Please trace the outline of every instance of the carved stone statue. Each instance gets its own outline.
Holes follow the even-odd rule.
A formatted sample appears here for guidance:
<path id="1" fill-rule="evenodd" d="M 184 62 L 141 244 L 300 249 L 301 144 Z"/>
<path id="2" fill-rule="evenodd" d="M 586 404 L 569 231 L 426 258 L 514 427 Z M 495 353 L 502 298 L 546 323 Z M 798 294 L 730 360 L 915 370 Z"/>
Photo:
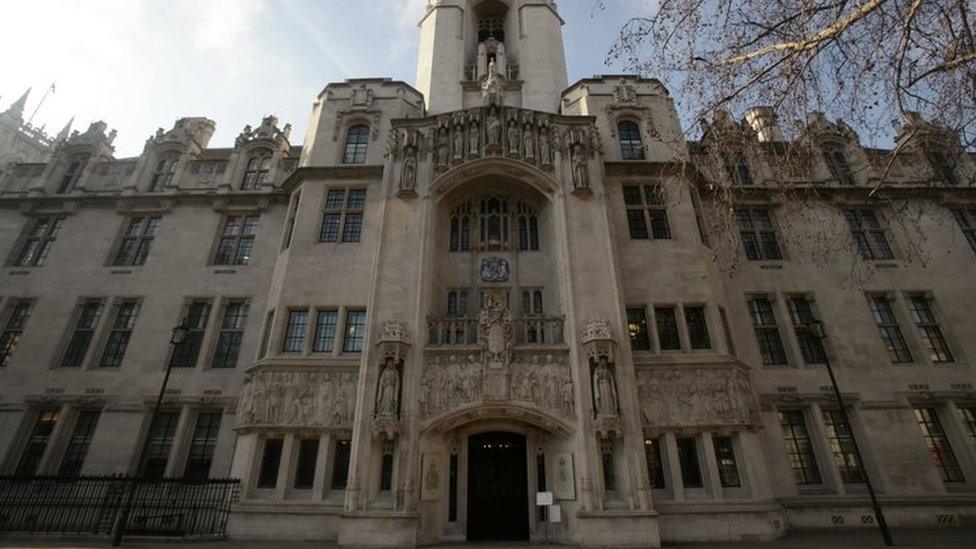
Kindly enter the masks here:
<path id="1" fill-rule="evenodd" d="M 465 133 L 463 121 L 458 123 L 454 126 L 453 145 L 453 159 L 456 161 L 460 161 L 464 159 L 464 151 Z"/>
<path id="2" fill-rule="evenodd" d="M 502 80 L 497 71 L 496 63 L 493 61 L 488 64 L 488 72 L 487 76 L 482 84 L 482 102 L 483 106 L 499 106 L 503 104 Z"/>
<path id="3" fill-rule="evenodd" d="M 414 192 L 416 187 L 417 167 L 417 152 L 415 147 L 411 145 L 405 148 L 401 175 L 400 192 Z"/>
<path id="4" fill-rule="evenodd" d="M 508 125 L 507 135 L 509 156 L 514 157 L 518 157 L 519 155 L 520 142 L 519 129 L 516 112 L 513 110 L 509 117 L 507 127 Z"/>
<path id="5" fill-rule="evenodd" d="M 398 416 L 399 408 L 399 404 L 400 382 L 399 373 L 392 358 L 388 358 L 385 364 L 379 380 L 377 395 L 376 410 L 377 417 L 383 417 L 394 418 Z"/>
<path id="6" fill-rule="evenodd" d="M 540 160 L 541 166 L 549 166 L 551 163 L 551 145 L 548 127 L 542 126 L 539 132 Z"/>
<path id="7" fill-rule="evenodd" d="M 600 358 L 594 371 L 593 377 L 595 401 L 595 407 L 598 415 L 603 416 L 613 416 L 617 415 L 618 405 L 618 399 L 613 374 L 608 365 L 606 356 Z"/>
<path id="8" fill-rule="evenodd" d="M 576 143 L 572 146 L 571 159 L 574 189 L 585 189 L 589 188 L 589 178 L 587 160 L 583 147 L 580 143 Z"/>
<path id="9" fill-rule="evenodd" d="M 469 157 L 477 157 L 480 153 L 480 142 L 481 138 L 480 117 L 474 113 L 470 113 L 468 121 L 468 153 Z"/>
<path id="10" fill-rule="evenodd" d="M 448 164 L 449 154 L 449 139 L 448 132 L 446 127 L 441 127 L 438 132 L 436 141 L 437 153 L 437 162 L 438 166 L 445 166 Z"/>
<path id="11" fill-rule="evenodd" d="M 486 153 L 496 153 L 500 150 L 501 144 L 501 122 L 497 107 L 492 106 L 489 111 L 486 123 L 487 143 Z"/>
<path id="12" fill-rule="evenodd" d="M 533 126 L 530 122 L 526 122 L 523 134 L 524 147 L 523 148 L 523 154 L 526 161 L 534 161 L 535 157 L 535 148 Z"/>

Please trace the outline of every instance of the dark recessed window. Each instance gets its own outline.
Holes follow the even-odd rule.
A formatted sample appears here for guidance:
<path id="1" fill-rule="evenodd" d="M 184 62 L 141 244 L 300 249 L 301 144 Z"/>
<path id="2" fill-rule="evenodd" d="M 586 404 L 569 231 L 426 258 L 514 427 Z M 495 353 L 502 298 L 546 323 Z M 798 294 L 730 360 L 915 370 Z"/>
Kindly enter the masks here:
<path id="1" fill-rule="evenodd" d="M 257 190 L 266 182 L 270 169 L 272 158 L 270 151 L 262 151 L 249 158 L 247 163 L 244 176 L 241 187 L 242 190 Z"/>
<path id="2" fill-rule="evenodd" d="M 149 478 L 162 478 L 165 473 L 169 458 L 180 413 L 176 412 L 163 412 L 157 414 L 150 427 L 147 435 L 149 439 L 142 467 L 142 476 Z"/>
<path id="3" fill-rule="evenodd" d="M 728 488 L 737 487 L 741 487 L 741 482 L 738 470 L 732 437 L 713 437 L 713 443 L 721 485 Z"/>
<path id="4" fill-rule="evenodd" d="M 812 485 L 821 484 L 822 480 L 818 467 L 812 444 L 805 422 L 804 413 L 800 410 L 782 410 L 778 413 L 787 453 L 788 462 L 797 485 Z"/>
<path id="5" fill-rule="evenodd" d="M 231 301 L 226 303 L 211 368 L 236 368 L 249 310 L 249 304 L 242 301 Z"/>
<path id="6" fill-rule="evenodd" d="M 265 439 L 258 479 L 257 487 L 263 489 L 272 489 L 276 487 L 278 479 L 278 474 L 283 446 L 283 439 L 279 438 Z"/>
<path id="7" fill-rule="evenodd" d="M 190 443 L 184 474 L 185 478 L 202 479 L 208 478 L 216 447 L 221 423 L 222 414 L 218 411 L 199 412 Z"/>
<path id="8" fill-rule="evenodd" d="M 62 367 L 80 367 L 83 363 L 89 348 L 103 308 L 103 302 L 99 300 L 92 300 L 80 305 L 78 310 L 76 324 L 69 340 L 65 354 L 61 364 Z"/>
<path id="9" fill-rule="evenodd" d="M 345 490 L 347 486 L 351 451 L 351 442 L 348 440 L 336 440 L 333 451 L 332 477 L 331 484 L 331 489 L 336 490 Z"/>
<path id="10" fill-rule="evenodd" d="M 684 307 L 685 317 L 691 348 L 697 350 L 710 349 L 711 347 L 706 315 L 704 307 L 698 306 L 690 307 Z"/>
<path id="11" fill-rule="evenodd" d="M 41 217 L 33 220 L 29 231 L 25 234 L 22 245 L 15 261 L 15 267 L 27 267 L 42 266 L 45 262 L 53 244 L 62 226 L 64 218 L 59 217 Z"/>
<path id="12" fill-rule="evenodd" d="M 623 189 L 629 231 L 631 239 L 670 239 L 671 236 L 666 207 L 661 187 L 657 185 L 626 185 Z"/>
<path id="13" fill-rule="evenodd" d="M 907 297 L 908 305 L 916 326 L 917 332 L 922 341 L 924 349 L 933 363 L 947 363 L 955 361 L 936 317 L 932 309 L 932 299 L 923 294 L 914 294 Z"/>
<path id="14" fill-rule="evenodd" d="M 938 469 L 941 477 L 944 482 L 950 483 L 965 482 L 965 478 L 952 449 L 950 442 L 943 428 L 937 411 L 933 408 L 915 408 L 914 412 L 917 422 L 922 432 L 924 440 L 928 448 L 931 459 Z"/>
<path id="15" fill-rule="evenodd" d="M 304 346 L 308 325 L 308 310 L 294 310 L 289 312 L 288 320 L 283 341 L 282 351 L 286 353 L 300 353 L 304 350 Z"/>
<path id="16" fill-rule="evenodd" d="M 644 351 L 651 350 L 650 335 L 648 330 L 648 326 L 645 309 L 642 307 L 638 308 L 627 308 L 628 329 L 632 350 L 639 351 Z"/>
<path id="17" fill-rule="evenodd" d="M 301 439 L 299 446 L 299 453 L 294 482 L 294 489 L 311 489 L 314 483 L 315 473 L 319 448 L 319 439 Z"/>
<path id="18" fill-rule="evenodd" d="M 660 347 L 662 351 L 681 350 L 681 346 L 677 322 L 676 309 L 673 307 L 659 307 L 655 309 L 655 322 L 657 329 Z"/>
<path id="19" fill-rule="evenodd" d="M 42 410 L 38 414 L 15 472 L 18 475 L 36 475 L 43 455 L 50 441 L 51 437 L 59 419 L 60 414 L 58 410 Z"/>
<path id="20" fill-rule="evenodd" d="M 853 435 L 849 426 L 840 410 L 823 410 L 824 422 L 827 437 L 834 460 L 836 466 L 840 472 L 842 480 L 845 484 L 858 484 L 866 482 L 862 465 L 854 445 Z"/>
<path id="21" fill-rule="evenodd" d="M 645 439 L 645 456 L 651 487 L 654 489 L 666 489 L 665 475 L 662 458 L 662 452 L 661 447 L 662 443 L 660 438 Z"/>
<path id="22" fill-rule="evenodd" d="M 735 211 L 736 219 L 743 247 L 748 260 L 781 260 L 782 256 L 775 230 L 767 210 L 759 208 L 740 208 Z"/>
<path id="23" fill-rule="evenodd" d="M 96 427 L 100 416 L 100 410 L 84 410 L 79 413 L 69 440 L 58 472 L 59 476 L 71 477 L 76 476 L 80 473 Z"/>
<path id="24" fill-rule="evenodd" d="M 676 441 L 683 484 L 684 488 L 702 488 L 703 484 L 699 461 L 697 442 L 696 438 L 690 437 L 677 437 Z"/>
<path id="25" fill-rule="evenodd" d="M 772 303 L 767 297 L 753 297 L 748 303 L 754 329 L 764 365 L 783 365 L 788 364 Z"/>
<path id="26" fill-rule="evenodd" d="M 33 300 L 17 300 L 7 307 L 7 312 L 2 332 L 0 330 L 0 367 L 6 366 L 18 343 L 33 307 Z"/>
<path id="27" fill-rule="evenodd" d="M 870 209 L 845 209 L 845 216 L 861 258 L 867 260 L 889 260 L 894 259 L 894 254 L 888 241 L 886 232 L 881 225 L 875 212 Z"/>

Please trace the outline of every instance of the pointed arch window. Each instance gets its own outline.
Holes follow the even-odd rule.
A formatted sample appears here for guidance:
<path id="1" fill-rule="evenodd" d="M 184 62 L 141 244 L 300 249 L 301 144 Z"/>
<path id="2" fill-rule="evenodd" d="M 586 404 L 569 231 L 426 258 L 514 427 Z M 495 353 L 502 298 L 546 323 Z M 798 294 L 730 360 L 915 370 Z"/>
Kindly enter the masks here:
<path id="1" fill-rule="evenodd" d="M 450 252 L 465 252 L 470 251 L 470 239 L 471 209 L 470 204 L 465 203 L 458 207 L 453 213 L 451 219 Z"/>
<path id="2" fill-rule="evenodd" d="M 261 150 L 254 153 L 249 157 L 241 187 L 242 190 L 257 190 L 266 182 L 270 169 L 272 158 L 271 152 L 267 150 Z"/>
<path id="3" fill-rule="evenodd" d="M 520 251 L 536 251 L 540 249 L 540 231 L 537 211 L 531 205 L 498 195 L 489 195 L 480 199 L 459 205 L 451 214 L 449 248 L 451 252 L 466 252 L 472 250 L 472 225 L 476 225 L 475 248 L 479 250 L 502 250 L 516 247 Z"/>
<path id="4" fill-rule="evenodd" d="M 84 170 L 88 163 L 89 157 L 85 155 L 79 155 L 72 158 L 67 165 L 58 190 L 58 194 L 65 194 L 72 191 L 80 179 Z"/>
<path id="5" fill-rule="evenodd" d="M 176 153 L 167 153 L 159 159 L 154 170 L 148 189 L 149 193 L 161 192 L 171 183 L 175 173 L 179 157 Z"/>
<path id="6" fill-rule="evenodd" d="M 639 126 L 634 121 L 625 120 L 618 123 L 618 133 L 621 151 L 621 158 L 624 160 L 645 160 L 645 153 Z"/>
<path id="7" fill-rule="evenodd" d="M 824 148 L 824 158 L 833 177 L 840 185 L 853 186 L 856 184 L 845 152 L 839 145 L 832 145 Z"/>
<path id="8" fill-rule="evenodd" d="M 347 134 L 344 151 L 343 164 L 360 164 L 365 163 L 369 137 L 369 127 L 365 125 L 357 125 L 350 128 Z"/>

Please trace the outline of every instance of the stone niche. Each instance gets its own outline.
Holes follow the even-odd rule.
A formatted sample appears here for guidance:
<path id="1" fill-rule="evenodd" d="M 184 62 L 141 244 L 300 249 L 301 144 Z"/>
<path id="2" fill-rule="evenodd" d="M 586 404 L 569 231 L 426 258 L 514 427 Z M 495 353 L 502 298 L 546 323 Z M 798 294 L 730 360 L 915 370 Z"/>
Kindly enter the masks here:
<path id="1" fill-rule="evenodd" d="M 711 366 L 707 367 L 675 367 L 645 368 L 637 372 L 638 389 L 643 420 L 646 427 L 661 428 L 681 427 L 736 426 L 754 428 L 760 426 L 759 405 L 749 375 L 737 366 Z"/>

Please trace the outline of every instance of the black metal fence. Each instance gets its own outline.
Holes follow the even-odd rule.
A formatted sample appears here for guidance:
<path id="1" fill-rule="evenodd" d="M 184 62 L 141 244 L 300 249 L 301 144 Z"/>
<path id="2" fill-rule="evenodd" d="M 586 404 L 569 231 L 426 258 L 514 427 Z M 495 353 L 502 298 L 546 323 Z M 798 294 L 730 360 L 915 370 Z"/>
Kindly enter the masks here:
<path id="1" fill-rule="evenodd" d="M 53 477 L 0 476 L 0 533 L 99 535 L 110 535 L 131 491 L 131 509 L 123 533 L 127 535 L 197 537 L 222 537 L 226 535 L 227 522 L 231 506 L 238 498 L 240 481 L 236 479 L 147 479 L 119 476 Z"/>

